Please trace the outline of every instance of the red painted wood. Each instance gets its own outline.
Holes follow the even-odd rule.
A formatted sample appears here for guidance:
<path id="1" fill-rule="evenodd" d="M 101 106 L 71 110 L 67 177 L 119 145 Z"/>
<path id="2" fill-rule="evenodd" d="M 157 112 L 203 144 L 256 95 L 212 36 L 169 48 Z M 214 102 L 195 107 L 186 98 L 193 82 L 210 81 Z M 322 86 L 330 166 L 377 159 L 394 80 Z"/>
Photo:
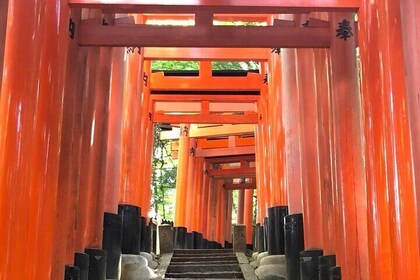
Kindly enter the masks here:
<path id="1" fill-rule="evenodd" d="M 64 276 L 64 268 L 65 264 L 72 263 L 75 250 L 76 231 L 75 225 L 77 218 L 77 207 L 79 187 L 80 159 L 80 143 L 81 127 L 78 121 L 78 116 L 81 112 L 83 95 L 83 90 L 80 90 L 80 82 L 84 74 L 84 64 L 80 62 L 79 56 L 83 60 L 84 55 L 79 55 L 80 50 L 76 40 L 68 40 L 67 66 L 64 97 L 63 101 L 64 103 L 60 155 L 59 171 L 57 195 L 56 217 L 55 224 L 56 230 L 53 241 L 52 261 L 51 279 L 62 279 Z M 80 11 L 72 10 L 70 16 L 73 20 L 78 21 L 80 18 Z"/>
<path id="2" fill-rule="evenodd" d="M 333 182 L 333 208 L 336 223 L 335 230 L 337 260 L 342 266 L 342 273 L 345 279 L 364 279 L 369 278 L 368 272 L 361 269 L 367 260 L 362 258 L 366 256 L 367 244 L 366 240 L 367 232 L 366 201 L 365 176 L 363 152 L 363 138 L 361 121 L 362 117 L 360 95 L 358 83 L 356 52 L 356 43 L 354 37 L 346 41 L 336 38 L 333 42 L 330 50 L 331 60 L 331 93 L 333 136 L 332 143 L 333 147 L 331 155 L 334 173 Z M 353 25 L 353 14 L 337 14 L 331 14 L 331 21 L 333 26 L 337 26 L 343 19 L 347 19 Z"/>
<path id="3" fill-rule="evenodd" d="M 82 21 L 79 30 L 80 34 L 79 43 L 82 46 L 97 46 L 120 47 L 136 46 L 149 47 L 189 47 L 212 48 L 220 47 L 233 48 L 258 48 L 287 47 L 306 48 L 310 47 L 321 48 L 329 47 L 331 39 L 328 27 L 317 27 L 309 28 L 290 26 L 217 26 L 162 26 L 140 25 L 100 25 Z M 249 40 L 249 33 L 253 33 L 253 40 Z M 230 40 L 224 40 L 228 33 Z"/>
<path id="4" fill-rule="evenodd" d="M 157 3 L 153 0 L 115 0 L 111 1 L 99 0 L 69 0 L 70 7 L 85 8 L 91 8 L 102 9 L 108 12 L 129 13 L 193 13 L 203 11 L 211 11 L 215 13 L 239 13 L 237 14 L 258 13 L 276 14 L 285 13 L 306 13 L 310 11 L 350 11 L 354 12 L 358 10 L 360 2 L 356 0 L 323 0 L 319 1 L 301 0 L 297 1 L 291 0 L 285 0 L 280 3 L 275 0 L 265 0 L 257 2 L 251 2 L 244 0 L 231 0 L 228 4 L 215 0 L 190 0 L 181 2 L 174 0 L 164 0 Z"/>
<path id="5" fill-rule="evenodd" d="M 416 195 L 417 205 L 420 203 L 420 116 L 418 112 L 420 111 L 420 79 L 417 73 L 420 68 L 420 55 L 417 47 L 420 45 L 420 19 L 418 15 L 420 12 L 420 2 L 418 1 L 408 0 L 410 1 L 400 1 L 401 9 L 401 22 L 403 43 L 404 63 L 406 75 L 407 99 L 410 126 L 414 169 Z M 420 207 L 417 207 L 417 216 L 418 234 L 420 239 Z"/>
<path id="6" fill-rule="evenodd" d="M 121 48 L 114 48 L 112 52 L 111 84 L 109 102 L 108 125 L 108 135 L 105 181 L 105 186 L 106 186 L 104 195 L 105 205 L 105 212 L 117 213 L 118 209 L 120 184 L 122 144 L 122 128 L 124 77 L 124 55 L 125 49 Z"/>
<path id="7" fill-rule="evenodd" d="M 401 1 L 378 0 L 378 1 L 363 1 L 360 16 L 360 27 L 359 40 L 362 74 L 363 106 L 365 119 L 367 152 L 366 159 L 367 173 L 369 248 L 370 252 L 370 268 L 372 279 L 387 279 L 398 278 L 403 272 L 407 279 L 415 279 L 420 278 L 418 229 L 417 224 L 417 208 L 415 198 L 416 189 L 414 184 L 412 152 L 411 148 L 408 103 L 406 81 L 404 75 L 404 62 L 400 7 Z"/>

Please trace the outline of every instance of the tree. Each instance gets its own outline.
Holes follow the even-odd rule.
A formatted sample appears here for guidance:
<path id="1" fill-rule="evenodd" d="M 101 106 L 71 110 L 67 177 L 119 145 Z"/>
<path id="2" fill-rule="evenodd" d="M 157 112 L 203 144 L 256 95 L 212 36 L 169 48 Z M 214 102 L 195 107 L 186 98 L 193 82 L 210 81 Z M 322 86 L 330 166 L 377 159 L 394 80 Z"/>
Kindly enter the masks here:
<path id="1" fill-rule="evenodd" d="M 161 131 L 160 127 L 155 124 L 154 131 L 154 144 L 152 168 L 152 207 L 159 216 L 166 220 L 172 220 L 173 218 L 172 201 L 170 192 L 174 190 L 176 186 L 176 181 L 177 167 L 172 157 L 171 148 L 171 142 L 167 140 L 161 140 L 159 136 Z"/>

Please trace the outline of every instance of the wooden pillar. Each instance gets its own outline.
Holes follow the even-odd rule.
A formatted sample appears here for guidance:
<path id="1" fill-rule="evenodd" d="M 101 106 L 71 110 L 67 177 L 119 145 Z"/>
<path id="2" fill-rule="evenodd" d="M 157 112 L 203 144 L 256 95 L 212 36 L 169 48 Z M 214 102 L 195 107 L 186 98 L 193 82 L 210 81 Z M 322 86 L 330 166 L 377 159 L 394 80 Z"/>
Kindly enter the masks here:
<path id="1" fill-rule="evenodd" d="M 118 210 L 120 181 L 121 165 L 122 135 L 122 125 L 123 103 L 124 77 L 124 64 L 125 48 L 114 48 L 112 55 L 111 85 L 110 89 L 108 127 L 108 135 L 105 183 L 105 212 L 116 213 Z"/>
<path id="2" fill-rule="evenodd" d="M 333 133 L 332 149 L 334 175 L 333 180 L 333 201 L 328 203 L 334 203 L 334 214 L 336 221 L 336 243 L 337 263 L 343 266 L 342 271 L 344 279 L 364 279 L 360 277 L 368 277 L 369 273 L 363 266 L 365 261 L 363 257 L 367 256 L 366 238 L 367 234 L 365 176 L 363 160 L 363 138 L 361 121 L 362 117 L 358 82 L 355 37 L 344 40 L 337 37 L 333 41 L 330 49 L 331 57 L 331 81 Z M 333 27 L 332 33 L 336 35 L 335 30 L 339 23 L 346 19 L 352 27 L 354 14 L 332 14 L 330 20 Z"/>
<path id="3" fill-rule="evenodd" d="M 238 190 L 238 199 L 237 203 L 238 207 L 237 214 L 237 224 L 244 224 L 244 210 L 245 194 L 245 190 Z"/>
<path id="4" fill-rule="evenodd" d="M 405 82 L 400 6 L 402 1 L 378 0 L 374 1 L 363 1 L 359 19 L 360 32 L 359 37 L 360 54 L 362 77 L 362 101 L 365 119 L 365 131 L 367 153 L 366 158 L 366 166 L 368 213 L 368 236 L 371 279 L 395 279 L 404 274 L 407 279 L 415 279 L 420 278 L 418 230 L 413 169 L 412 144 L 410 140 L 410 133 L 407 88 Z"/>
<path id="5" fill-rule="evenodd" d="M 404 57 L 404 63 L 406 75 L 407 101 L 409 116 L 409 121 L 411 133 L 412 151 L 413 156 L 415 187 L 417 204 L 420 205 L 420 116 L 418 112 L 420 111 L 420 78 L 418 74 L 418 69 L 420 69 L 420 55 L 419 51 L 420 39 L 420 17 L 418 16 L 420 12 L 420 1 L 409 0 L 407 1 L 400 1 L 401 9 L 401 21 Z M 420 207 L 417 206 L 417 217 L 418 235 L 420 239 Z"/>
<path id="6" fill-rule="evenodd" d="M 252 189 L 249 189 L 245 190 L 245 194 L 244 215 L 244 223 L 246 226 L 246 243 L 248 244 L 252 244 L 252 240 L 253 222 L 253 200 L 254 190 Z"/>
<path id="7" fill-rule="evenodd" d="M 281 90 L 282 92 L 282 73 L 280 55 L 281 54 L 271 53 L 268 63 L 268 87 L 271 107 L 268 113 L 270 117 L 270 125 L 273 132 L 271 137 L 269 137 L 269 145 L 273 170 L 271 178 L 271 183 L 272 187 L 270 196 L 272 200 L 271 206 L 287 205 L 287 192 L 285 184 L 285 144 L 284 129 L 282 121 L 282 103 L 283 105 Z"/>
<path id="8" fill-rule="evenodd" d="M 185 209 L 185 217 L 186 215 L 185 225 L 190 233 L 191 232 L 193 223 L 194 216 L 192 212 L 196 210 L 193 209 L 195 197 L 195 186 L 194 182 L 196 169 L 194 151 L 196 146 L 196 142 L 195 138 L 189 138 L 188 155 L 188 168 L 186 176 L 187 176 L 186 187 L 186 195 L 184 200 L 185 202 L 183 206 Z"/>
<path id="9" fill-rule="evenodd" d="M 222 180 L 218 180 L 217 183 L 216 191 L 217 197 L 215 213 L 216 211 L 216 224 L 215 222 L 216 230 L 215 239 L 218 243 L 223 244 L 224 244 L 225 235 L 226 221 L 226 202 L 227 202 L 225 189 L 223 187 L 224 181 Z"/>
<path id="10" fill-rule="evenodd" d="M 66 62 L 68 43 L 67 33 L 69 17 L 69 10 L 66 3 L 58 1 L 40 1 L 32 3 L 9 2 L 4 61 L 1 65 L 5 74 L 1 85 L 0 104 L 0 180 L 2 186 L 0 192 L 0 212 L 1 232 L 0 246 L 4 250 L 0 258 L 0 279 L 32 279 L 36 278 L 49 279 L 52 267 L 52 252 L 55 229 L 60 150 Z M 38 12 L 42 9 L 46 14 L 40 18 Z M 0 13 L 4 15 L 3 9 Z"/>
<path id="11" fill-rule="evenodd" d="M 0 96 L 1 94 L 1 90 L 3 71 L 4 56 L 5 46 L 6 32 L 7 22 L 7 18 L 8 10 L 9 0 L 3 0 L 5 1 L 1 1 L 0 6 Z"/>
<path id="12" fill-rule="evenodd" d="M 140 148 L 139 142 L 141 131 L 141 116 L 142 112 L 141 95 L 143 91 L 143 55 L 135 52 L 127 54 L 125 74 L 123 105 L 122 127 L 121 170 L 120 195 L 120 202 L 122 203 L 140 206 L 139 182 L 140 164 L 144 159 L 140 157 Z"/>
<path id="13" fill-rule="evenodd" d="M 59 171 L 56 210 L 56 231 L 53 241 L 53 259 L 51 275 L 51 279 L 62 279 L 64 276 L 64 268 L 65 264 L 72 263 L 75 250 L 76 231 L 75 226 L 77 215 L 77 207 L 79 191 L 79 183 L 81 147 L 80 144 L 81 128 L 81 124 L 77 117 L 80 116 L 83 100 L 83 90 L 79 89 L 84 77 L 84 67 L 85 51 L 80 56 L 80 49 L 77 42 L 77 33 L 76 38 L 68 41 L 67 67 L 65 84 L 61 144 Z M 80 10 L 72 10 L 70 16 L 76 23 L 80 20 Z"/>
<path id="14" fill-rule="evenodd" d="M 204 158 L 195 158 L 195 162 L 196 168 L 194 183 L 195 188 L 195 192 L 193 204 L 193 209 L 195 209 L 193 212 L 193 218 L 192 231 L 196 231 L 202 233 L 203 207 L 204 185 L 203 186 L 204 166 Z"/>
<path id="15" fill-rule="evenodd" d="M 188 181 L 188 174 L 189 152 L 190 152 L 189 147 L 190 143 L 189 136 L 189 125 L 187 124 L 180 125 L 181 129 L 179 140 L 178 159 L 177 177 L 176 186 L 176 194 L 175 213 L 174 226 L 186 226 L 186 200 Z"/>
<path id="16" fill-rule="evenodd" d="M 318 136 L 317 122 L 318 114 L 318 104 L 316 84 L 315 80 L 316 76 L 315 59 L 313 49 L 298 49 L 296 53 L 297 57 L 296 69 L 297 73 L 300 126 L 301 128 L 299 142 L 300 140 L 300 150 L 301 191 L 302 195 L 301 199 L 303 204 L 304 226 L 305 248 L 323 248 L 323 240 L 321 190 L 319 169 Z M 305 22 L 306 18 L 300 22 Z"/>
<path id="17" fill-rule="evenodd" d="M 256 126 L 255 134 L 256 142 L 256 165 L 257 195 L 258 203 L 257 222 L 262 224 L 264 218 L 267 214 L 268 203 L 266 199 L 266 195 L 269 190 L 265 184 L 264 157 L 263 155 L 264 151 L 264 130 L 262 122 L 262 118 L 265 118 L 260 112 L 260 118 L 259 122 Z M 262 112 L 263 105 L 261 101 L 258 104 L 258 111 Z"/>
<path id="18" fill-rule="evenodd" d="M 333 252 L 336 245 L 336 240 L 335 236 L 336 228 L 335 220 L 333 215 L 335 204 L 333 202 L 334 191 L 332 181 L 332 167 L 334 160 L 331 155 L 332 147 L 332 118 L 330 80 L 330 54 L 329 50 L 314 50 L 316 74 L 317 100 L 318 116 L 317 120 L 318 138 L 319 160 L 320 188 L 320 192 L 322 204 L 323 248 L 325 252 Z"/>
<path id="19" fill-rule="evenodd" d="M 219 180 L 212 178 L 211 181 L 209 190 L 208 213 L 208 223 L 207 232 L 208 240 L 210 241 L 214 241 L 216 240 L 216 236 L 217 220 L 216 221 L 217 213 L 217 190 L 218 182 Z"/>
<path id="20" fill-rule="evenodd" d="M 230 190 L 228 191 L 226 191 L 227 203 L 226 221 L 225 240 L 231 243 L 232 243 L 232 210 L 233 202 L 232 191 Z"/>
<path id="21" fill-rule="evenodd" d="M 282 84 L 282 89 L 281 93 L 282 97 L 282 118 L 285 134 L 285 160 L 285 181 L 287 192 L 287 203 L 289 207 L 289 213 L 302 213 L 303 209 L 302 198 L 301 180 L 300 143 L 301 130 L 299 110 L 299 103 L 300 103 L 298 91 L 297 76 L 298 75 L 296 67 L 297 57 L 297 49 L 282 49 L 281 54 Z M 287 19 L 294 19 L 293 18 L 284 18 Z"/>
<path id="22" fill-rule="evenodd" d="M 142 177 L 138 178 L 139 184 L 139 190 L 138 194 L 140 201 L 140 206 L 142 209 L 142 216 L 147 217 L 150 210 L 151 198 L 151 184 L 152 162 L 154 139 L 154 126 L 151 119 L 152 105 L 150 99 L 150 91 L 151 61 L 148 60 L 143 62 L 143 71 L 141 75 L 143 79 L 141 97 L 141 124 L 140 128 L 141 132 L 140 145 L 140 171 L 137 175 Z M 138 17 L 136 23 L 142 23 L 143 19 Z M 141 53 L 144 53 L 144 49 L 142 49 Z"/>
<path id="23" fill-rule="evenodd" d="M 209 164 L 206 160 L 204 163 L 203 170 L 203 183 L 202 181 L 203 188 L 203 192 L 201 200 L 202 207 L 201 208 L 201 227 L 200 225 L 201 230 L 200 232 L 202 233 L 204 238 L 208 238 L 208 232 L 207 230 L 209 226 L 208 217 L 209 209 L 209 205 L 208 200 L 209 202 L 210 181 L 210 177 L 208 176 Z"/>

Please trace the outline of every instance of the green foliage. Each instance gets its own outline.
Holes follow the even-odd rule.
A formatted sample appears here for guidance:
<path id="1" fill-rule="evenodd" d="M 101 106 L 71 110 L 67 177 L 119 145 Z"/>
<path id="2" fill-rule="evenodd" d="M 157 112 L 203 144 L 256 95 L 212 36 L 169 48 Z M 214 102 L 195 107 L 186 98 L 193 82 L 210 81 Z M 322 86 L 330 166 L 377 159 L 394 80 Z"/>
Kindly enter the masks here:
<path id="1" fill-rule="evenodd" d="M 175 70 L 182 71 L 199 71 L 199 61 L 152 61 L 152 70 L 155 71 Z M 254 61 L 212 61 L 212 69 L 215 70 L 259 70 L 259 64 Z"/>
<path id="2" fill-rule="evenodd" d="M 235 61 L 231 62 L 227 61 L 213 61 L 212 64 L 212 70 L 257 70 L 259 69 L 259 65 L 257 62 L 253 61 L 241 62 Z"/>
<path id="3" fill-rule="evenodd" d="M 171 142 L 167 140 L 160 140 L 159 135 L 161 130 L 156 124 L 154 130 L 154 145 L 152 167 L 152 187 L 153 191 L 152 198 L 152 207 L 159 216 L 166 220 L 173 220 L 173 201 L 176 185 L 177 168 L 171 154 Z"/>
<path id="4" fill-rule="evenodd" d="M 158 60 L 160 61 L 154 60 L 156 61 L 152 61 L 152 65 L 151 67 L 153 71 L 164 70 L 182 70 L 186 71 L 191 70 L 199 70 L 199 62 L 197 61 L 168 61 Z"/>

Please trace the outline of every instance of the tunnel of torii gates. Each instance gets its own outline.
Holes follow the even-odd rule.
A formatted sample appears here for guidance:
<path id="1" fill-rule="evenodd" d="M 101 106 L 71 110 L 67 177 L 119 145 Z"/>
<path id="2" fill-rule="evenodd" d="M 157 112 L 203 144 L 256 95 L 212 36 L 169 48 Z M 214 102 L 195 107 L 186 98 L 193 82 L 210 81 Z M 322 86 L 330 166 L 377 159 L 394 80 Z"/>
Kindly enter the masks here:
<path id="1" fill-rule="evenodd" d="M 0 208 L 0 279 L 63 279 L 64 264 L 72 263 L 74 252 L 101 245 L 103 212 L 116 213 L 119 202 L 140 206 L 144 216 L 149 212 L 153 123 L 179 124 L 178 169 L 175 224 L 203 233 L 205 237 L 222 243 L 229 238 L 229 191 L 240 188 L 244 203 L 239 221 L 251 225 L 251 193 L 255 187 L 258 203 L 257 222 L 261 223 L 269 207 L 287 204 L 290 213 L 304 213 L 305 248 L 322 247 L 326 253 L 335 253 L 345 279 L 420 279 L 419 239 L 420 155 L 420 111 L 419 90 L 420 2 L 416 0 L 302 0 L 221 1 L 211 0 L 162 1 L 136 0 L 54 0 L 24 1 L 2 0 L 0 4 Z M 169 76 L 151 72 L 151 60 L 200 60 L 199 76 Z M 251 61 L 261 62 L 260 72 L 238 77 L 212 77 L 210 61 Z M 150 19 L 193 20 L 192 26 L 148 26 Z M 265 21 L 267 26 L 213 26 L 213 19 L 224 21 Z"/>

